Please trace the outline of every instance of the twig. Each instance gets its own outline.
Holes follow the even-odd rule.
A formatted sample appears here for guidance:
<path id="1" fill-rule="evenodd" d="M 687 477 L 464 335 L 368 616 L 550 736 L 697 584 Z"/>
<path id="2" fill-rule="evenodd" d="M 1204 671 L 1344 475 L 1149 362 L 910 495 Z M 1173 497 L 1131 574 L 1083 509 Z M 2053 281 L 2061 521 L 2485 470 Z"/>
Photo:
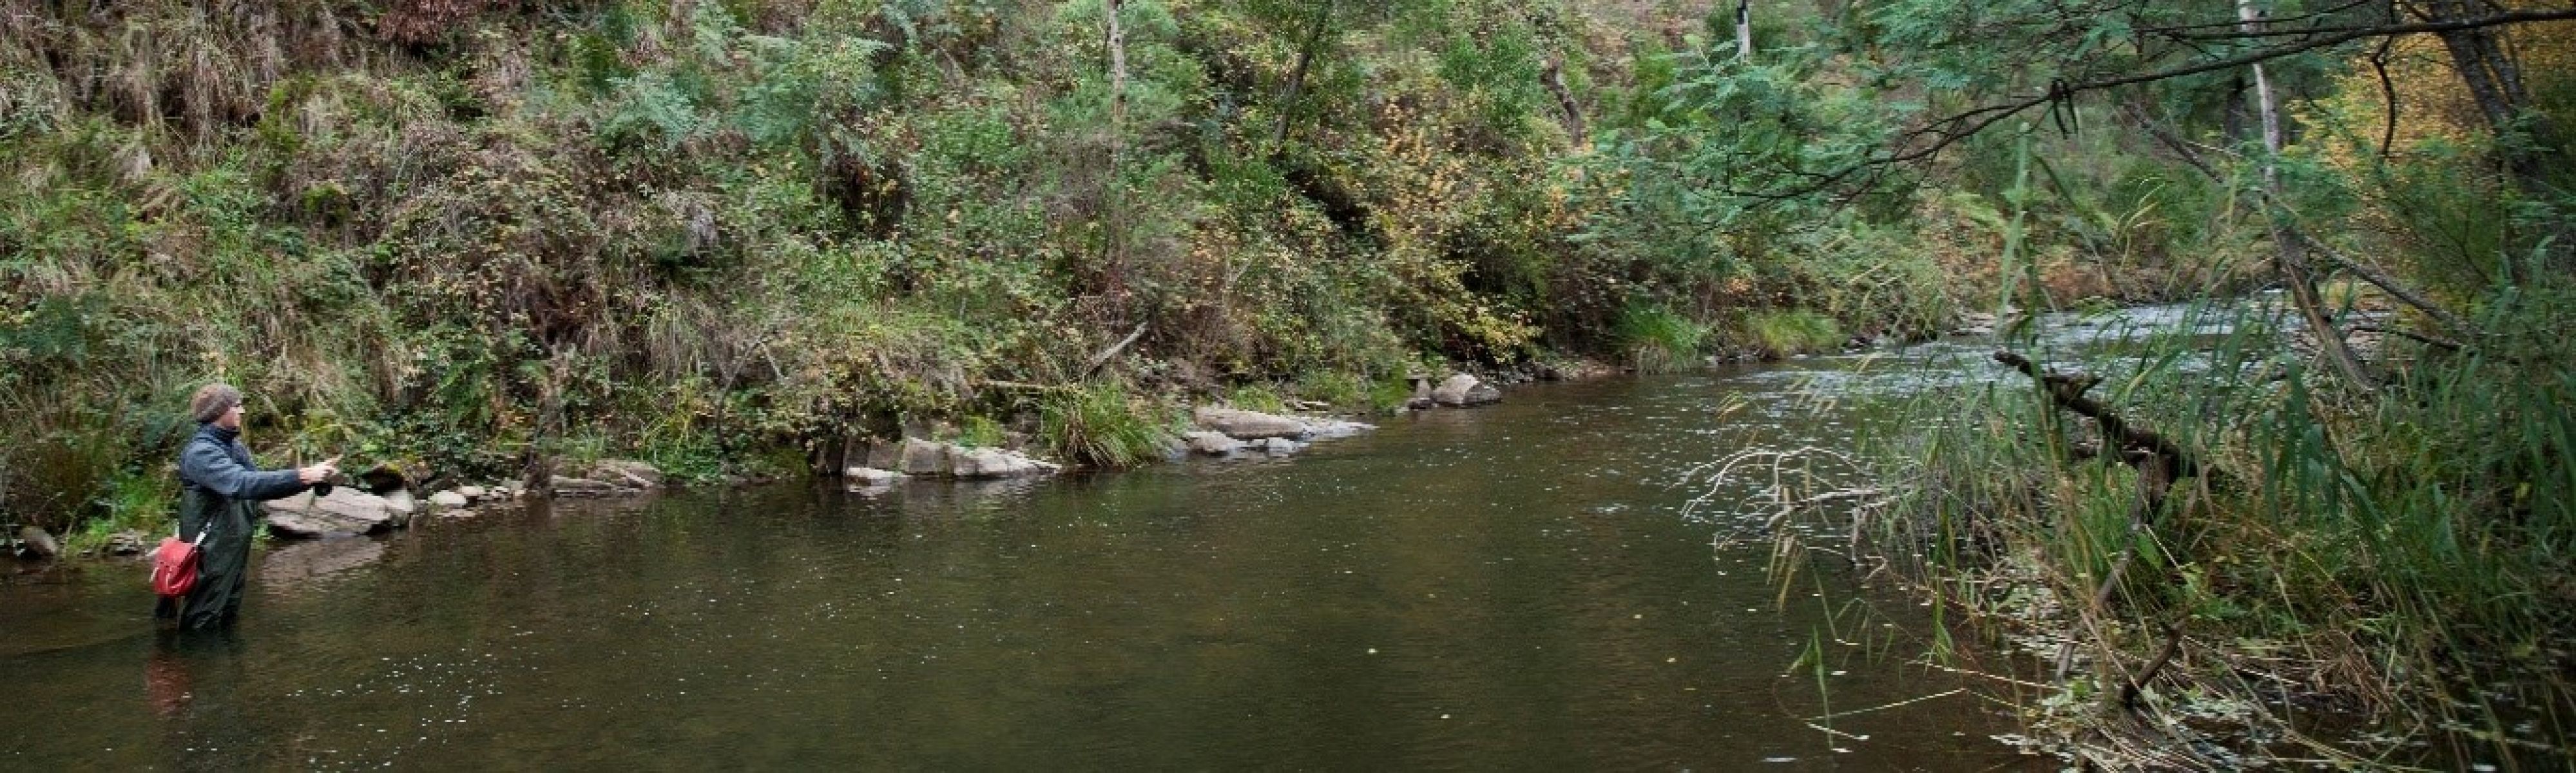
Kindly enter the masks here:
<path id="1" fill-rule="evenodd" d="M 1899 707 L 1958 694 L 1966 691 L 1966 688 L 1954 688 L 1949 690 L 1874 707 L 1835 713 L 1827 715 L 1806 718 L 1802 721 L 1811 722 L 1824 721 L 1836 718 L 1845 717 Z"/>
<path id="2" fill-rule="evenodd" d="M 2183 639 L 2183 626 L 2179 620 L 2166 623 L 2166 638 L 2158 653 L 2149 663 L 2146 668 L 2123 686 L 2121 697 L 2122 706 L 2132 710 L 2136 709 L 2138 699 L 2144 687 L 2156 677 L 2178 652 Z"/>

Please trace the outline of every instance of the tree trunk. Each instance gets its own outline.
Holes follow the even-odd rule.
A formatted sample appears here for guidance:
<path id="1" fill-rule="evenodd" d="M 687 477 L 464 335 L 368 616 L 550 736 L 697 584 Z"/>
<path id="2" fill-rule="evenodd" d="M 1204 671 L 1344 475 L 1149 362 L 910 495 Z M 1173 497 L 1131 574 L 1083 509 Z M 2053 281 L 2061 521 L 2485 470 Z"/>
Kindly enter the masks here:
<path id="1" fill-rule="evenodd" d="M 1748 60 L 1752 57 L 1754 49 L 1750 19 L 1750 0 L 1738 0 L 1735 16 L 1736 42 L 1738 58 Z"/>
<path id="2" fill-rule="evenodd" d="M 2373 391 L 2373 383 L 2332 322 L 2325 314 L 2307 257 L 2307 244 L 2275 208 L 2282 199 L 2277 160 L 2284 141 L 2278 108 L 2264 68 L 2260 63 L 2251 66 L 2266 156 L 2262 170 L 2262 185 L 2268 205 L 2264 211 L 2279 253 L 2275 264 L 2299 312 L 2318 342 L 2319 350 L 2347 382 L 2365 392 Z M 2251 0 L 2237 0 L 2242 30 L 2248 33 L 2260 32 L 2262 14 L 2253 7 Z"/>
<path id="3" fill-rule="evenodd" d="M 1566 123 L 1572 144 L 1578 148 L 1589 146 L 1587 127 L 1579 104 L 1572 95 L 1563 76 L 1561 59 L 1552 58 L 1547 61 L 1542 77 L 1543 83 L 1555 98 L 1565 115 Z"/>
<path id="4" fill-rule="evenodd" d="M 2556 128 L 2544 113 L 2533 109 L 2533 100 L 2522 78 L 2519 64 L 2503 45 L 2501 29 L 2475 28 L 2436 33 L 2496 140 L 2497 161 L 2525 194 L 2539 194 L 2550 189 L 2547 178 L 2550 161 L 2542 156 L 2558 149 Z M 2487 0 L 2432 0 L 2421 6 L 2429 21 L 2470 18 L 2503 10 Z M 2556 250 L 2563 255 L 2568 248 L 2569 226 L 2556 226 Z M 2530 281 L 2518 263 L 2508 260 L 2505 269 L 2516 284 Z M 2518 130 L 2527 135 L 2516 142 L 2512 136 Z"/>
<path id="5" fill-rule="evenodd" d="M 1313 60 L 1321 47 L 1321 43 L 1338 0 L 1325 0 L 1318 7 L 1316 15 L 1300 47 L 1298 57 L 1283 88 L 1278 108 L 1279 112 L 1270 140 L 1270 145 L 1274 150 L 1283 143 L 1288 130 L 1293 109 L 1302 91 L 1302 84 Z"/>
<path id="6" fill-rule="evenodd" d="M 1123 10 L 1123 0 L 1104 0 L 1110 84 L 1109 164 L 1105 179 L 1106 232 L 1104 236 L 1106 293 L 1112 308 L 1123 308 L 1124 283 L 1123 275 L 1127 230 L 1127 210 L 1124 178 L 1124 138 L 1127 70 L 1121 17 Z"/>

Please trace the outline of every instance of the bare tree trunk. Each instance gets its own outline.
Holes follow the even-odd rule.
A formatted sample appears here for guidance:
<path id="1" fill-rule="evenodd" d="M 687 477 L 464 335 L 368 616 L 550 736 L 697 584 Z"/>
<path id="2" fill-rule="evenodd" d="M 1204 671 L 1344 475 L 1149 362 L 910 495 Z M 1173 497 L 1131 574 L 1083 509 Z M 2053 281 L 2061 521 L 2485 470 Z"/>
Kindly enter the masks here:
<path id="1" fill-rule="evenodd" d="M 1124 173 L 1124 138 L 1127 70 L 1121 17 L 1123 9 L 1123 0 L 1105 0 L 1107 47 L 1110 59 L 1110 89 L 1109 164 L 1105 181 L 1107 210 L 1105 239 L 1107 291 L 1112 308 L 1123 308 L 1125 251 L 1127 235 L 1127 212 Z"/>
<path id="2" fill-rule="evenodd" d="M 1544 84 L 1555 98 L 1564 113 L 1571 141 L 1575 147 L 1589 146 L 1587 127 L 1578 103 L 1572 95 L 1563 76 L 1561 59 L 1551 58 L 1546 63 L 1542 78 Z"/>
<path id="3" fill-rule="evenodd" d="M 1735 17 L 1736 41 L 1738 58 L 1748 60 L 1753 56 L 1754 50 L 1750 18 L 1750 0 L 1738 0 Z"/>
<path id="4" fill-rule="evenodd" d="M 2295 232 L 2282 214 L 2273 209 L 2282 200 L 2277 158 L 2284 144 L 2279 112 L 2264 68 L 2259 63 L 2252 66 L 2266 155 L 2262 170 L 2262 185 L 2268 205 L 2264 210 L 2279 252 L 2276 266 L 2310 332 L 2318 339 L 2319 350 L 2346 381 L 2364 392 L 2373 391 L 2372 381 L 2324 311 L 2307 257 L 2307 242 Z M 2236 0 L 2243 32 L 2260 32 L 2262 14 L 2255 9 L 2251 0 Z"/>
<path id="5" fill-rule="evenodd" d="M 1293 109 L 1302 91 L 1302 84 L 1313 60 L 1318 53 L 1332 14 L 1339 0 L 1324 0 L 1318 7 L 1316 15 L 1301 44 L 1298 57 L 1284 86 L 1278 109 L 1279 113 L 1270 140 L 1270 146 L 1275 149 L 1283 143 L 1288 130 Z"/>

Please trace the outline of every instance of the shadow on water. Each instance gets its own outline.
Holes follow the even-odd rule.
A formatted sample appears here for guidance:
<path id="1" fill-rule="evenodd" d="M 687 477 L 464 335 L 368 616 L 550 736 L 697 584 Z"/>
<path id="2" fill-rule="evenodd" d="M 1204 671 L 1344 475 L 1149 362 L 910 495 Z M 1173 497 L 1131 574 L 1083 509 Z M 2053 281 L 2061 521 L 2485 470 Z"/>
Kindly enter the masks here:
<path id="1" fill-rule="evenodd" d="M 1786 592 L 1765 582 L 1760 551 L 1711 551 L 1715 523 L 1684 513 L 1690 469 L 1747 444 L 1846 443 L 1859 414 L 1785 404 L 1798 390 L 1763 370 L 1524 387 L 1493 408 L 1424 413 L 1284 459 L 1198 460 L 1127 473 L 983 484 L 907 481 L 878 494 L 793 484 L 428 520 L 400 537 L 278 545 L 261 555 L 243 625 L 225 636 L 174 641 L 151 634 L 141 572 L 107 564 L 57 583 L 0 586 L 0 671 L 12 675 L 0 768 L 508 766 L 1028 768 L 1177 767 L 1576 769 L 1742 767 L 1983 770 L 2026 762 L 1990 738 L 2011 725 L 1953 676 L 1910 664 L 1926 647 L 1890 634 L 1920 620 L 1829 618 L 1825 600 L 1871 597 L 1841 576 Z M 1788 665 L 1822 641 L 1830 668 L 1790 673 Z"/>

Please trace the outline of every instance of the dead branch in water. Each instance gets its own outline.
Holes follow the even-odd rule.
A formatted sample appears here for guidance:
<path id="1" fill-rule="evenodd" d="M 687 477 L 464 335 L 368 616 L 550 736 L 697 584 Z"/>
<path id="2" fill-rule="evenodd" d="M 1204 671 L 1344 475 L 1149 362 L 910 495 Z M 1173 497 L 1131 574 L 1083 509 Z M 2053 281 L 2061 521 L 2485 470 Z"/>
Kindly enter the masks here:
<path id="1" fill-rule="evenodd" d="M 2200 467 L 2196 456 L 2177 443 L 2155 432 L 2134 426 L 2111 409 L 2083 395 L 2097 380 L 2090 376 L 2051 374 L 2018 353 L 1999 349 L 1992 356 L 1997 361 L 2014 367 L 2040 382 L 2057 407 L 2095 420 L 2105 438 L 2120 447 L 2148 452 L 2146 459 L 2123 454 L 2124 459 L 2145 470 L 2144 464 L 2151 462 L 2162 466 L 2160 479 L 2168 482 L 2183 477 L 2198 476 Z"/>

